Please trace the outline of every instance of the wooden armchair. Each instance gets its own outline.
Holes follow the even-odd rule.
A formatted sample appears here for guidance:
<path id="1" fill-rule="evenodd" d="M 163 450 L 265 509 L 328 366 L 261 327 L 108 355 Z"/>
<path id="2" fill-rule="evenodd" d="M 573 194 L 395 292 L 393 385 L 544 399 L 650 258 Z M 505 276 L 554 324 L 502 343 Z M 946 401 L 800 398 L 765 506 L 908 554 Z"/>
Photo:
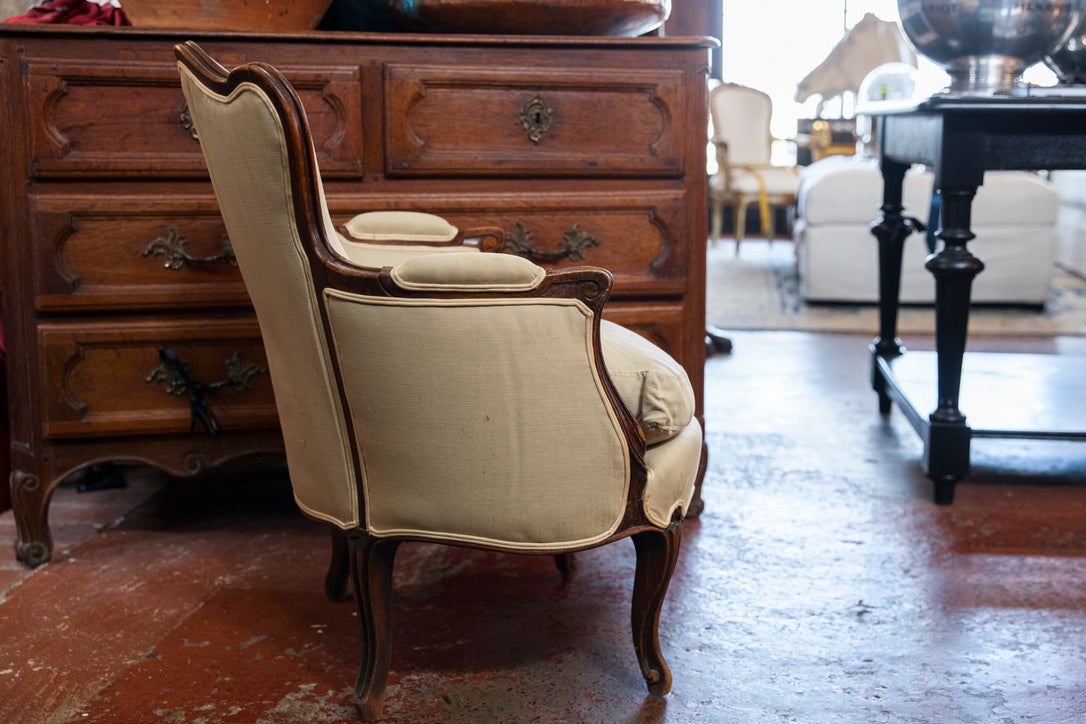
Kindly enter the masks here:
<path id="1" fill-rule="evenodd" d="M 635 333 L 600 319 L 613 282 L 608 272 L 590 267 L 552 273 L 510 254 L 446 253 L 419 255 L 380 270 L 353 262 L 350 235 L 337 232 L 329 218 L 304 113 L 294 91 L 272 67 L 253 63 L 228 72 L 191 43 L 176 48 L 182 84 L 234 250 L 260 323 L 277 402 L 295 499 L 306 515 L 327 522 L 345 544 L 329 573 L 327 591 L 338 593 L 340 577 L 349 571 L 359 612 L 363 657 L 355 692 L 358 714 L 367 721 L 380 716 L 389 664 L 392 570 L 397 545 L 416 540 L 554 557 L 567 562 L 569 553 L 631 537 L 638 552 L 631 614 L 635 652 L 650 693 L 666 694 L 672 682 L 657 636 L 661 606 L 677 559 L 682 518 L 692 496 L 703 440 L 688 379 L 676 362 Z M 418 354 L 418 338 L 441 340 Z"/>

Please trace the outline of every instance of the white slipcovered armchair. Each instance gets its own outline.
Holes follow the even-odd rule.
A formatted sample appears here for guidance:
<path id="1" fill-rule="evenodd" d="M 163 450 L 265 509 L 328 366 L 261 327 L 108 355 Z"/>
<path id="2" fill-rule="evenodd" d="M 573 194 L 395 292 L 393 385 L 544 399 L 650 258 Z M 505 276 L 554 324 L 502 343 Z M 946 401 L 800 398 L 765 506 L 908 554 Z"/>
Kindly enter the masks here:
<path id="1" fill-rule="evenodd" d="M 339 234 L 329 218 L 303 109 L 289 84 L 270 66 L 252 63 L 229 72 L 191 43 L 176 48 L 181 80 L 232 244 L 261 326 L 296 500 L 302 510 L 346 538 L 347 561 L 334 560 L 327 590 L 338 592 L 337 577 L 349 568 L 359 612 L 363 653 L 354 699 L 362 719 L 380 716 L 389 664 L 392 563 L 400 541 L 422 540 L 529 554 L 555 555 L 561 563 L 569 553 L 631 536 L 637 552 L 632 621 L 635 651 L 650 693 L 667 694 L 672 680 L 656 634 L 660 611 L 678 553 L 682 519 L 693 492 L 703 441 L 690 384 L 680 365 L 640 336 L 600 319 L 613 282 L 608 272 L 590 267 L 550 273 L 524 259 L 506 254 L 410 254 L 402 263 L 378 269 L 353 234 L 374 232 L 373 216 Z M 418 339 L 440 340 L 418 355 Z M 402 219 L 389 219 L 395 234 L 402 234 Z"/>

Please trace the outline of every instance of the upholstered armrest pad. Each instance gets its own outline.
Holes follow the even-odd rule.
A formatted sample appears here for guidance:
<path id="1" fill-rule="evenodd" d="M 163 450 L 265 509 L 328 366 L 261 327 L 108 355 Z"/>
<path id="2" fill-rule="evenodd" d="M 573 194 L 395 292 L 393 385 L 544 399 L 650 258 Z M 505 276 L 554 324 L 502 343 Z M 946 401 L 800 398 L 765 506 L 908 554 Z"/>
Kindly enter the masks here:
<path id="1" fill-rule="evenodd" d="M 525 258 L 507 254 L 474 254 L 470 253 L 454 254 L 450 253 L 425 255 L 407 261 L 392 270 L 392 279 L 400 288 L 421 291 L 527 291 L 535 288 L 546 276 L 545 270 Z"/>
<path id="2" fill-rule="evenodd" d="M 621 398 L 638 422 L 649 445 L 670 439 L 689 425 L 694 415 L 694 393 L 686 372 L 674 359 L 654 344 L 632 331 L 603 319 L 601 326 L 601 344 L 605 366 Z"/>
<path id="3" fill-rule="evenodd" d="M 458 229 L 439 216 L 422 212 L 404 211 L 375 211 L 357 215 L 344 225 L 349 239 L 378 243 L 392 241 L 426 243 L 450 243 L 459 233 Z"/>

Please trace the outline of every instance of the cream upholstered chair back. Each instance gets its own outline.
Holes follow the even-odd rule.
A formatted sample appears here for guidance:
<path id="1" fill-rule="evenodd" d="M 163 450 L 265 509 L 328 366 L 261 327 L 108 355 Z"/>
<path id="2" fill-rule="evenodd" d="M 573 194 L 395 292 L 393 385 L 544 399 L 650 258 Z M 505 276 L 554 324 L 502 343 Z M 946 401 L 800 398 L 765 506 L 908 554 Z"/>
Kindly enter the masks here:
<path id="1" fill-rule="evenodd" d="M 293 106 L 296 113 L 303 113 L 294 94 L 273 98 L 254 76 L 272 72 L 256 64 L 246 68 L 246 79 L 227 86 L 225 70 L 201 52 L 191 54 L 207 76 L 223 78 L 216 88 L 197 78 L 185 63 L 178 64 L 182 87 L 207 163 L 226 229 L 259 321 L 280 420 L 295 499 L 306 513 L 348 529 L 359 522 L 355 475 L 344 411 L 337 389 L 308 258 L 315 245 L 309 234 L 321 234 L 326 243 L 338 238 L 325 207 L 311 141 L 305 126 L 284 126 L 275 104 Z"/>
<path id="2" fill-rule="evenodd" d="M 726 161 L 719 158 L 723 145 L 718 142 L 718 162 L 723 166 L 725 162 L 733 165 L 766 164 L 770 162 L 772 138 L 771 131 L 772 101 L 767 94 L 759 90 L 736 84 L 724 83 L 714 88 L 710 94 L 710 108 L 714 137 L 726 144 L 727 154 Z"/>
<path id="3" fill-rule="evenodd" d="M 682 519 L 692 498 L 702 452 L 702 435 L 688 378 L 680 365 L 644 338 L 600 318 L 613 284 L 609 272 L 591 267 L 548 272 L 525 259 L 507 254 L 456 253 L 440 219 L 406 219 L 426 224 L 406 230 L 405 219 L 383 216 L 352 220 L 340 235 L 328 216 L 302 106 L 286 80 L 270 66 L 251 63 L 228 72 L 192 43 L 176 47 L 182 84 L 232 244 L 261 326 L 296 499 L 305 513 L 333 525 L 333 562 L 325 586 L 331 598 L 340 598 L 349 571 L 358 608 L 363 654 L 354 702 L 364 720 L 380 716 L 389 663 L 392 566 L 396 548 L 403 540 L 425 540 L 556 557 L 564 579 L 573 576 L 570 553 L 630 536 L 637 554 L 631 622 L 638 663 L 651 693 L 666 694 L 672 682 L 657 634 L 662 603 L 677 559 Z M 389 236 L 386 221 L 399 238 L 426 237 L 441 253 L 408 254 L 381 268 L 351 245 Z"/>

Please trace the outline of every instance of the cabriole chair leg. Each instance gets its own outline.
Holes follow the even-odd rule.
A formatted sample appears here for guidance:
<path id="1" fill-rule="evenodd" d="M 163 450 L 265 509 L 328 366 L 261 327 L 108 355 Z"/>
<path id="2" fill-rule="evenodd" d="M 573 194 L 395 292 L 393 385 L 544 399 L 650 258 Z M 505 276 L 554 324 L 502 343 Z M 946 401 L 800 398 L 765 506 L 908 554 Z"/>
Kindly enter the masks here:
<path id="1" fill-rule="evenodd" d="M 632 609 L 632 627 L 635 651 L 644 677 L 650 693 L 663 696 L 670 692 L 672 680 L 671 672 L 664 658 L 659 642 L 658 627 L 661 608 L 676 564 L 681 538 L 681 521 L 673 521 L 669 528 L 661 531 L 648 531 L 636 534 L 632 538 L 635 546 L 637 557 Z"/>
<path id="2" fill-rule="evenodd" d="M 360 720 L 369 722 L 379 719 L 382 713 L 390 658 L 392 574 L 394 559 L 399 542 L 382 540 L 365 537 L 350 539 L 350 552 L 355 593 L 359 613 L 362 653 L 360 670 L 355 689 L 355 705 Z"/>

